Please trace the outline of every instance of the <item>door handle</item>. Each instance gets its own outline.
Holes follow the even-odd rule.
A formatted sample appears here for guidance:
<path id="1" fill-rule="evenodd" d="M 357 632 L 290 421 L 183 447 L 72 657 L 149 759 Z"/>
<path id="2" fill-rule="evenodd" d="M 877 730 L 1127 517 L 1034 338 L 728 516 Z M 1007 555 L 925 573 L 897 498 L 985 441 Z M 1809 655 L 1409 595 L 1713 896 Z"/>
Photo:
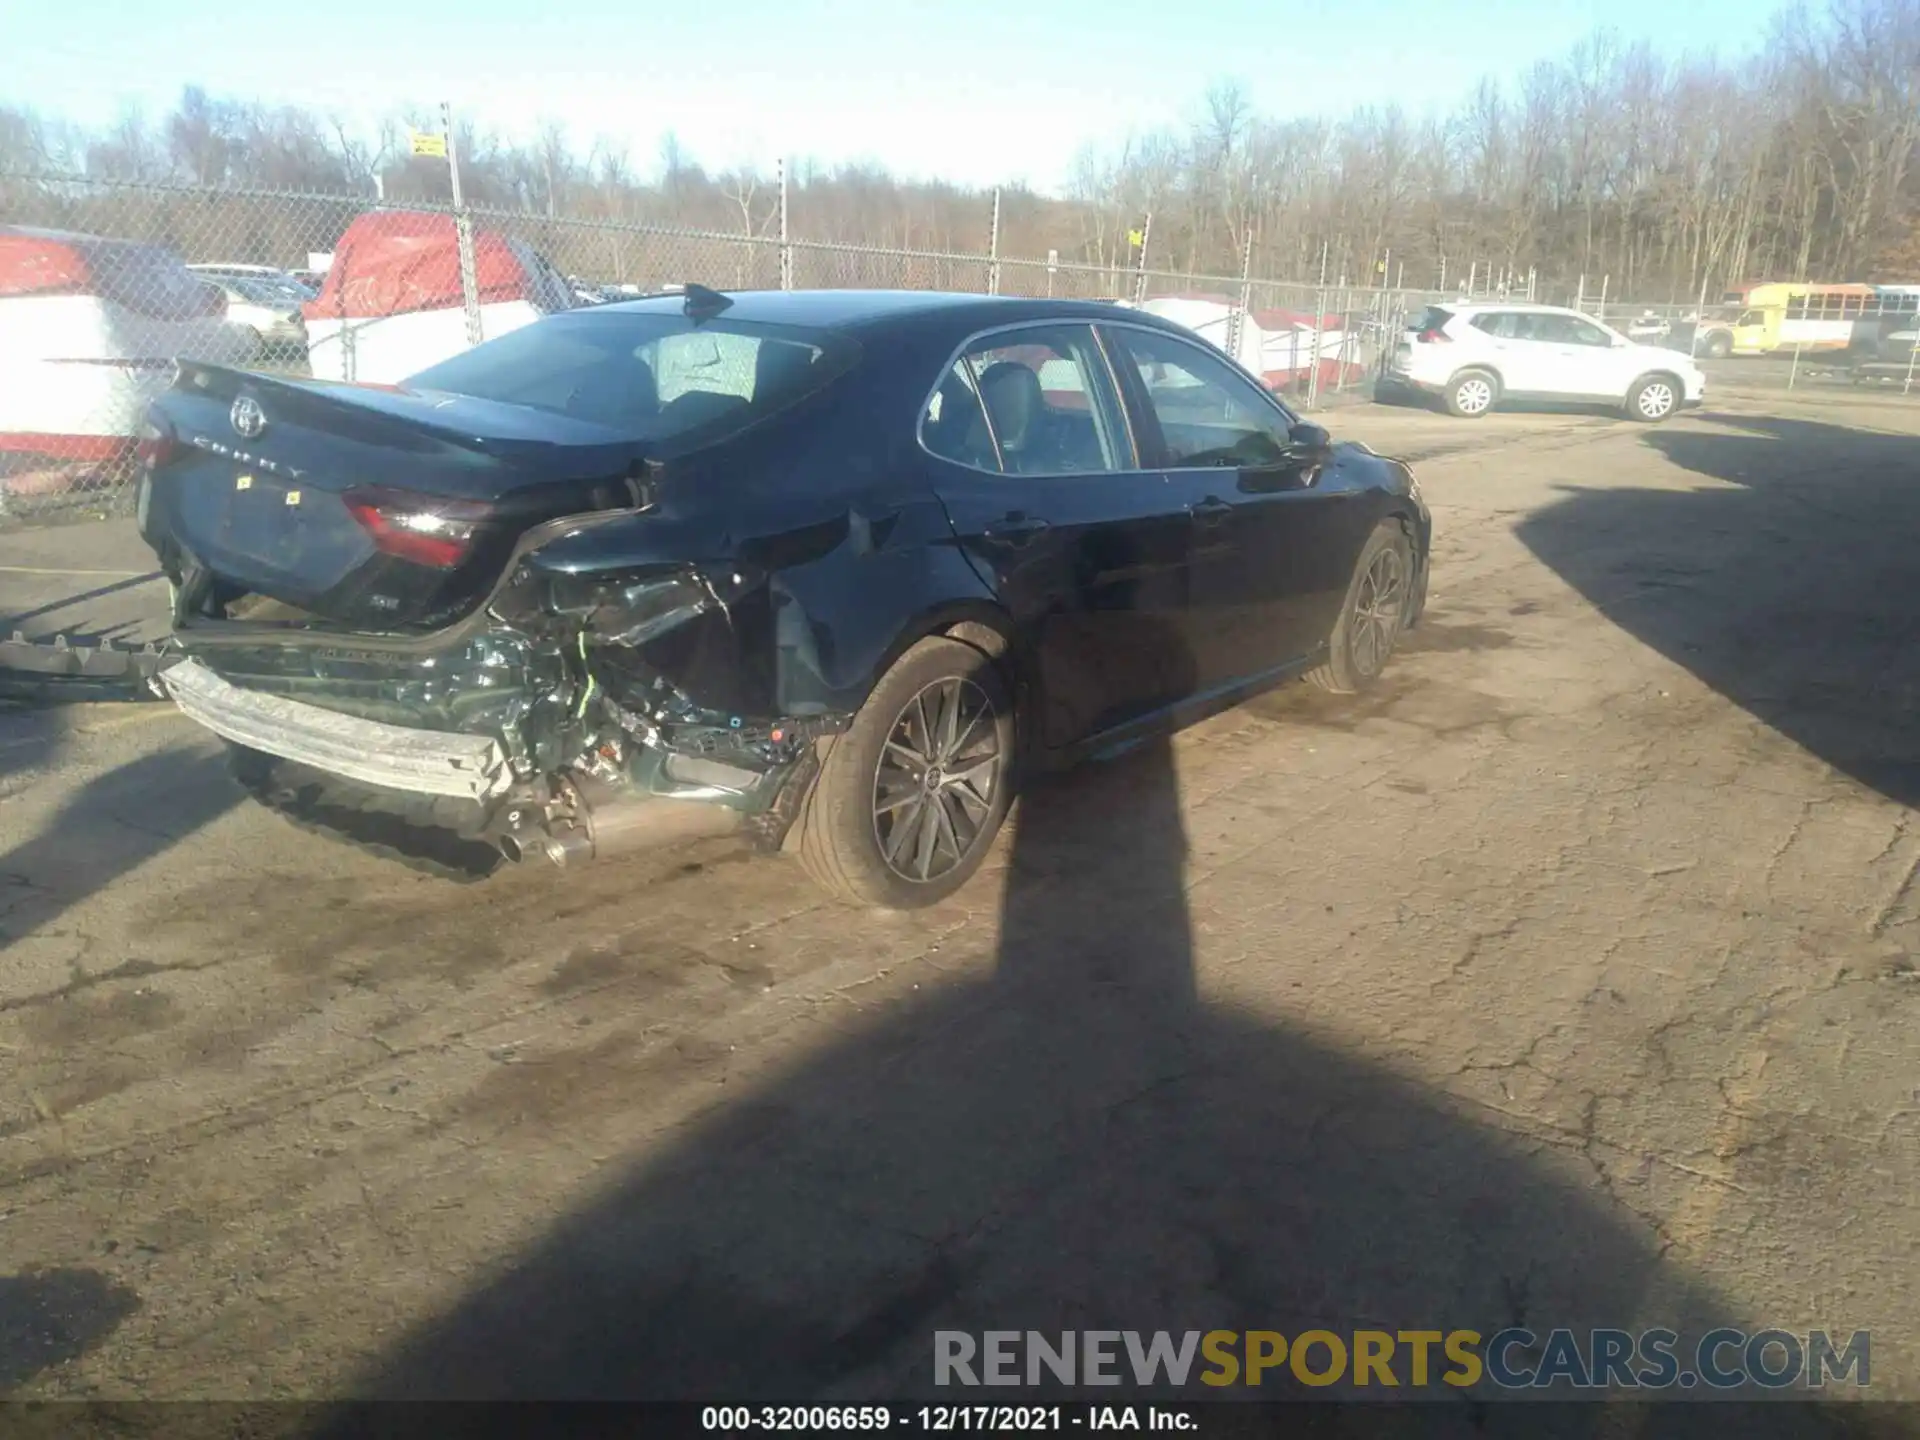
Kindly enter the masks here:
<path id="1" fill-rule="evenodd" d="M 1212 526 L 1220 524 L 1232 514 L 1234 507 L 1229 503 L 1216 497 L 1209 496 L 1189 506 L 1189 514 L 1199 525 Z"/>
<path id="2" fill-rule="evenodd" d="M 992 538 L 1017 547 L 1022 547 L 1031 544 L 1050 528 L 1048 522 L 1027 512 L 1011 511 L 988 527 L 987 534 Z"/>

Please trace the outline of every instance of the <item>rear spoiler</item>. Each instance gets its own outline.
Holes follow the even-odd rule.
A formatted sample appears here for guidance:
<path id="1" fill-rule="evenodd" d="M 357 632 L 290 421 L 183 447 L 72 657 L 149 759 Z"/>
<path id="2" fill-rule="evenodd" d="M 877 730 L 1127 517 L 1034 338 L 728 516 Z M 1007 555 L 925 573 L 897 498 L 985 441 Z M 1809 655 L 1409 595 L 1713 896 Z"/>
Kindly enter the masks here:
<path id="1" fill-rule="evenodd" d="M 422 416 L 403 416 L 359 403 L 357 396 L 368 391 L 401 392 L 402 386 L 276 376 L 207 362 L 182 359 L 177 361 L 171 390 L 229 403 L 244 390 L 266 401 L 290 402 L 292 416 L 306 426 L 324 425 L 325 413 L 351 415 L 357 423 L 377 432 L 384 429 L 395 435 L 428 435 L 466 449 L 486 452 L 487 442 L 477 441 L 468 429 L 451 422 L 442 423 Z"/>

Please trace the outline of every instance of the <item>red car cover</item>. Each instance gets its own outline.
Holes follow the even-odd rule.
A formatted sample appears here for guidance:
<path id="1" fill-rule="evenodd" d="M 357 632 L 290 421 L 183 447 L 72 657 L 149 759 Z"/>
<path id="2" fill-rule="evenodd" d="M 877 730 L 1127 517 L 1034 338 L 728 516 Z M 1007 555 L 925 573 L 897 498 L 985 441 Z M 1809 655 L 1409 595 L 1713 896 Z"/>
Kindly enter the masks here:
<path id="1" fill-rule="evenodd" d="M 307 319 L 367 319 L 463 306 L 457 229 L 450 215 L 408 211 L 379 211 L 360 215 L 351 222 L 335 247 L 320 295 L 302 307 Z M 473 239 L 476 280 L 482 304 L 539 298 L 529 253 L 521 246 L 496 232 L 476 229 Z"/>

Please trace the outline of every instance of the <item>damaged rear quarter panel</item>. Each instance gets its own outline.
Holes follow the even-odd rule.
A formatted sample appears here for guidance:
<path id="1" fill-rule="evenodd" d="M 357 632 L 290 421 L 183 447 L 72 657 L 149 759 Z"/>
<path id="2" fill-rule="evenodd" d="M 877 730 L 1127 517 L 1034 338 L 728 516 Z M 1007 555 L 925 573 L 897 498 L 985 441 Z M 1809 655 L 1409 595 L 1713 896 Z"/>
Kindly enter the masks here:
<path id="1" fill-rule="evenodd" d="M 675 465 L 661 484 L 659 508 L 608 519 L 545 545 L 527 561 L 542 577 L 614 581 L 688 566 L 727 601 L 635 649 L 632 657 L 709 710 L 757 718 L 849 717 L 895 657 L 920 637 L 960 620 L 997 617 L 996 598 L 961 551 L 946 512 L 927 480 L 914 432 L 925 367 L 876 347 L 866 361 L 908 378 L 883 388 L 881 408 L 870 383 L 828 392 L 804 425 L 771 427 Z M 893 413 L 893 424 L 875 425 L 875 408 Z"/>

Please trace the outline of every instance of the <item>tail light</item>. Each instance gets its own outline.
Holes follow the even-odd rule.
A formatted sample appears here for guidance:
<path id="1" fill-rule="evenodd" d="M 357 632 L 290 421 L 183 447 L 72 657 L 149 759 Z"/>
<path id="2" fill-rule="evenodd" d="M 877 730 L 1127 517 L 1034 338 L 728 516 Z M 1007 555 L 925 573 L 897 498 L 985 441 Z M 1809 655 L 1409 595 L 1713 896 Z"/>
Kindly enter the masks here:
<path id="1" fill-rule="evenodd" d="M 1416 342 L 1423 344 L 1451 343 L 1451 337 L 1441 330 L 1436 328 L 1430 328 L 1417 333 Z"/>
<path id="2" fill-rule="evenodd" d="M 171 428 L 156 415 L 148 415 L 135 448 L 142 469 L 150 473 L 171 461 L 178 453 L 180 446 Z"/>
<path id="3" fill-rule="evenodd" d="M 377 551 L 434 569 L 452 569 L 468 557 L 491 511 L 485 504 L 369 487 L 350 490 L 342 497 L 346 507 L 371 538 Z"/>

